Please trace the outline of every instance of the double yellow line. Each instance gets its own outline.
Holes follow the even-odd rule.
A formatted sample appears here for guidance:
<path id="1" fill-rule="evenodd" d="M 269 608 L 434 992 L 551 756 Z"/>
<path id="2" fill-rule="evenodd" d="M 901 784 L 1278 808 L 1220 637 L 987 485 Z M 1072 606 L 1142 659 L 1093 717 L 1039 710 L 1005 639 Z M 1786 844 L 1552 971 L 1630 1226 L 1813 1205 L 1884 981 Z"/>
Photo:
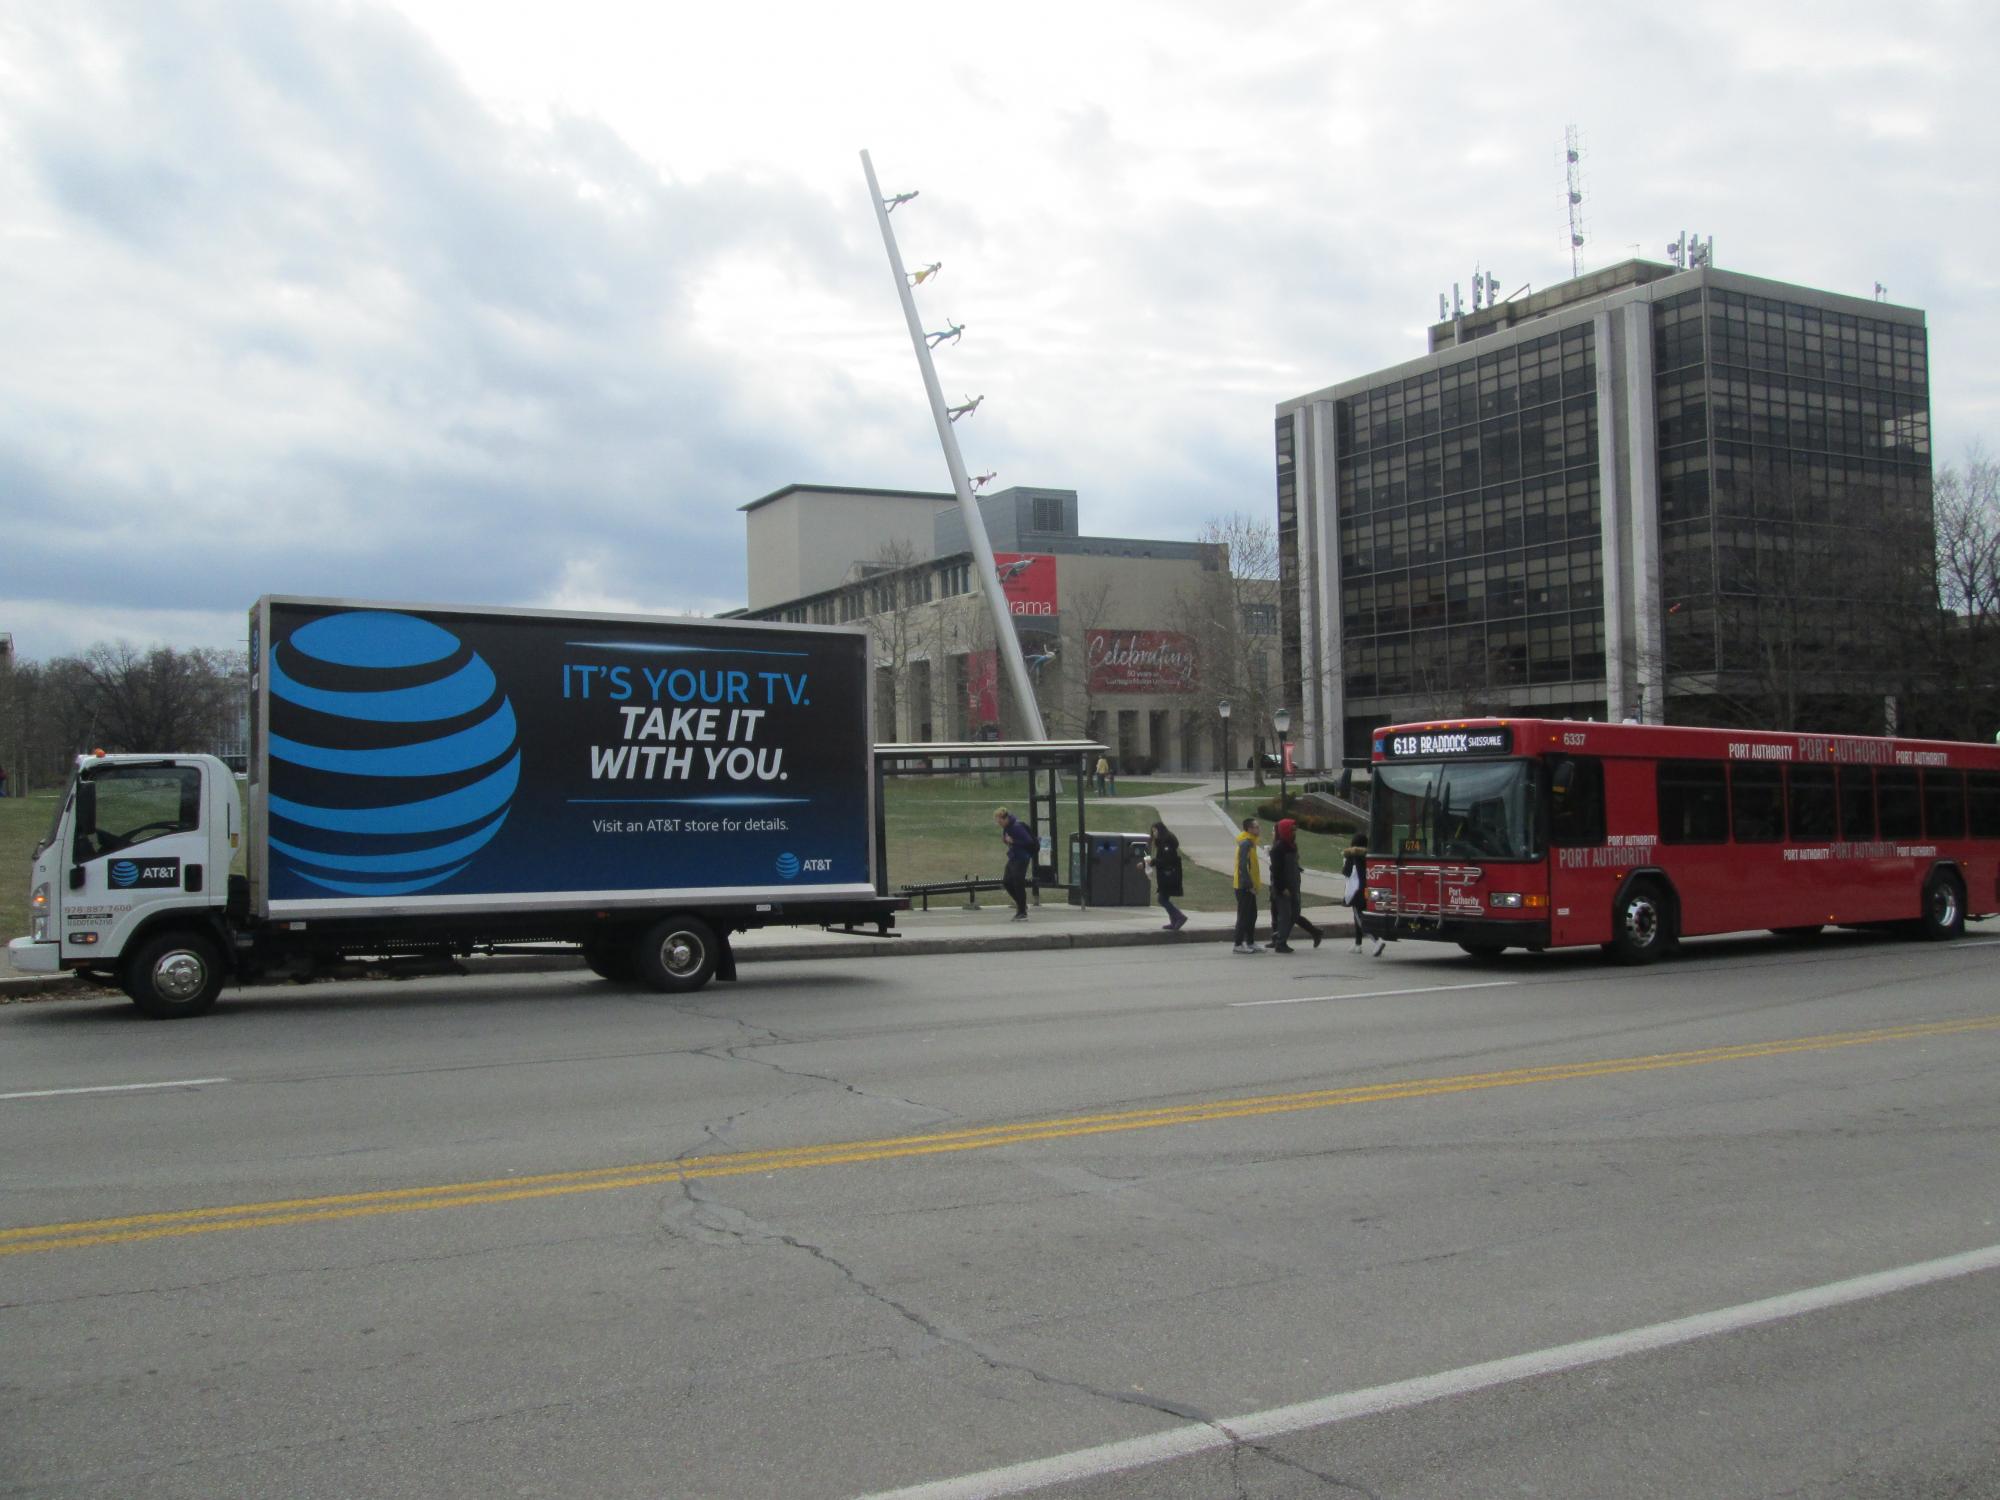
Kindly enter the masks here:
<path id="1" fill-rule="evenodd" d="M 523 1201 L 702 1180 L 967 1152 L 1037 1142 L 1540 1084 L 1548 1084 L 1997 1030 L 1999 1015 L 1650 1055 L 1193 1103 L 1160 1108 L 1081 1115 L 880 1139 L 642 1163 L 595 1169 L 171 1211 L 0 1230 L 0 1256 L 138 1242 L 146 1240 Z"/>

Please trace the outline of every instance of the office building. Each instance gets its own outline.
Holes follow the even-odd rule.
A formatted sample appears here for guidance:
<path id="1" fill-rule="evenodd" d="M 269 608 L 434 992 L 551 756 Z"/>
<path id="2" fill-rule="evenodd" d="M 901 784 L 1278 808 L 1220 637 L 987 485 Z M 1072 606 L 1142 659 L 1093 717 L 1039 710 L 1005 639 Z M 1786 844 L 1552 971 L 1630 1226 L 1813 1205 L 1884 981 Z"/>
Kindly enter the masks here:
<path id="1" fill-rule="evenodd" d="M 1490 713 L 1705 722 L 1850 714 L 1889 681 L 1870 643 L 1884 610 L 1908 609 L 1932 545 L 1926 324 L 1922 311 L 1717 270 L 1632 261 L 1433 326 L 1426 356 L 1279 404 L 1276 446 L 1284 674 L 1301 696 L 1306 756 L 1366 756 L 1370 729 L 1390 721 Z"/>

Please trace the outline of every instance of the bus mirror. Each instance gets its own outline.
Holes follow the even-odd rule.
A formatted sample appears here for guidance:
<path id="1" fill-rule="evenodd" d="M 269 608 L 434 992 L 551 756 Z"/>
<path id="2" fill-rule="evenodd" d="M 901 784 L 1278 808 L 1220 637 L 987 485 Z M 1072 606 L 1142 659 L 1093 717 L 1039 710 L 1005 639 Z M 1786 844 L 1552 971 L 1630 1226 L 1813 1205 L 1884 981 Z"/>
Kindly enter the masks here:
<path id="1" fill-rule="evenodd" d="M 1576 766 L 1574 762 L 1565 760 L 1558 765 L 1554 772 L 1551 784 L 1552 793 L 1558 799 L 1563 798 L 1571 788 L 1575 778 Z"/>

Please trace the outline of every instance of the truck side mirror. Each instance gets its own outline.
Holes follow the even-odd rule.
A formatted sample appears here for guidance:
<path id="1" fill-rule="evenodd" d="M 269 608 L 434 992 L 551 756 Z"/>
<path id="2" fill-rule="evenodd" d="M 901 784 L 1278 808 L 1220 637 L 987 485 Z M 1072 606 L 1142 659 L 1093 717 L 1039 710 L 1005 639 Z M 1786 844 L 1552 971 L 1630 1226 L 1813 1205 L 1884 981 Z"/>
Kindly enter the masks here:
<path id="1" fill-rule="evenodd" d="M 75 803 L 75 818 L 72 841 L 72 854 L 71 889 L 81 888 L 83 881 L 82 864 L 95 852 L 90 843 L 96 832 L 95 810 L 96 790 L 94 781 L 81 780 L 77 787 Z"/>

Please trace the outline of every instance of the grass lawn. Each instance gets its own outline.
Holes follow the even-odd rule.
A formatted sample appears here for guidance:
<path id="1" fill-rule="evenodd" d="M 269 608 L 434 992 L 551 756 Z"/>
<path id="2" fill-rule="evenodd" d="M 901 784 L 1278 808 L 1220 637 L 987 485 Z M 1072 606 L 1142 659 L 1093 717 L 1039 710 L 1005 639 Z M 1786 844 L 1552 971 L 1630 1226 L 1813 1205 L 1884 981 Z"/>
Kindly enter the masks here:
<path id="1" fill-rule="evenodd" d="M 1298 834 L 1301 862 L 1304 868 L 1327 873 L 1338 873 L 1342 870 L 1343 855 L 1349 841 L 1348 833 L 1324 834 L 1301 828 Z M 1276 803 L 1279 793 L 1278 785 L 1274 782 L 1260 790 L 1253 787 L 1245 791 L 1232 784 L 1227 805 L 1234 821 L 1240 824 L 1241 818 L 1255 814 L 1264 803 Z M 1275 835 L 1274 827 L 1266 826 L 1263 831 L 1266 845 Z"/>
<path id="2" fill-rule="evenodd" d="M 998 879 L 1004 864 L 1004 850 L 991 818 L 995 808 L 1004 805 L 1021 817 L 1027 814 L 1026 774 L 889 779 L 884 796 L 890 887 L 966 878 Z M 1142 798 L 1185 788 L 1189 782 L 1122 781 L 1117 798 L 1086 795 L 1086 820 L 1092 832 L 1146 832 L 1157 816 L 1152 805 Z M 1228 878 L 1186 862 L 1185 873 L 1186 896 L 1179 904 L 1195 910 L 1225 910 L 1234 906 Z M 1075 814 L 1074 788 L 1066 788 L 1059 808 L 1057 865 L 1065 870 Z"/>
<path id="3" fill-rule="evenodd" d="M 28 885 L 34 846 L 46 833 L 55 813 L 59 792 L 54 790 L 22 797 L 10 796 L 0 800 L 0 942 L 28 934 Z M 0 958 L 0 970 L 5 968 L 4 958 Z"/>

